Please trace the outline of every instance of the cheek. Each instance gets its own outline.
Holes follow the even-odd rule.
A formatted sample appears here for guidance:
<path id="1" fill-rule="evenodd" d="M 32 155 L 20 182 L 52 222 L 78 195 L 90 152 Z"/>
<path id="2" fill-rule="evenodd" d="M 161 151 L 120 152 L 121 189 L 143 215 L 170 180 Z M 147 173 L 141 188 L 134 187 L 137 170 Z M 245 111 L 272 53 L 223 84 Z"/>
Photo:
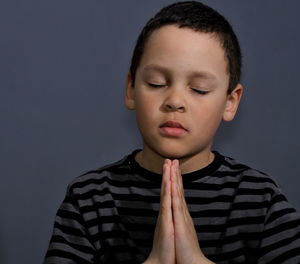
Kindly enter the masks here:
<path id="1" fill-rule="evenodd" d="M 157 112 L 157 102 L 154 100 L 149 96 L 138 95 L 137 98 L 136 110 L 136 114 L 140 124 L 142 125 L 147 124 L 147 121 L 150 121 L 155 119 L 155 115 Z"/>
<path id="2" fill-rule="evenodd" d="M 150 111 L 150 110 L 153 106 L 152 107 L 151 100 L 152 102 L 151 98 L 148 97 L 142 94 L 138 94 L 136 98 L 136 106 L 138 111 L 136 112 L 145 112 Z"/>
<path id="3" fill-rule="evenodd" d="M 204 125 L 208 128 L 213 126 L 213 127 L 220 123 L 222 119 L 223 114 L 225 106 L 225 104 L 224 100 L 220 99 L 216 98 L 218 99 L 205 101 L 198 103 L 199 104 L 193 106 L 193 111 L 198 114 L 193 115 L 198 119 L 193 121 L 203 126 Z"/>

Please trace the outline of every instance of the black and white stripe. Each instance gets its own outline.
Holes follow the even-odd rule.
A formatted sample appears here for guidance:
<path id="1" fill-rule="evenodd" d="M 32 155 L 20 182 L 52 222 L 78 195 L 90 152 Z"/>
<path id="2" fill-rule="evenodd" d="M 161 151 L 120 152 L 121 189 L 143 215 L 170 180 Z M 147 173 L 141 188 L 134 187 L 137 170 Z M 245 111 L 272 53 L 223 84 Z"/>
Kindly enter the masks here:
<path id="1" fill-rule="evenodd" d="M 300 263 L 300 218 L 296 211 L 287 201 L 275 182 L 270 176 L 241 164 L 231 158 L 225 157 L 215 151 L 215 160 L 208 166 L 198 171 L 183 175 L 186 200 L 195 225 L 201 249 L 208 258 L 217 263 Z M 118 162 L 87 173 L 78 177 L 69 185 L 66 196 L 56 216 L 53 234 L 44 263 L 142 263 L 150 253 L 157 216 L 159 211 L 161 175 L 150 172 L 141 167 L 133 158 L 138 150 Z"/>

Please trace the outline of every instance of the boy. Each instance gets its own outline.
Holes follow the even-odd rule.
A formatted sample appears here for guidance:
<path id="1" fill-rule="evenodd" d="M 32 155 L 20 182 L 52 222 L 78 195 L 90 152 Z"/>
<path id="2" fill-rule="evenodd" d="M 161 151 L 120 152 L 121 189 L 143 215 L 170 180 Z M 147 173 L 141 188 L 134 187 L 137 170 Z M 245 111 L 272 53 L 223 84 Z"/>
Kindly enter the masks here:
<path id="1" fill-rule="evenodd" d="M 199 2 L 180 2 L 166 7 L 147 23 L 139 37 L 135 48 L 127 81 L 125 103 L 128 109 L 135 110 L 137 121 L 143 140 L 143 149 L 135 151 L 118 162 L 80 176 L 69 185 L 66 197 L 57 213 L 53 234 L 44 263 L 178 263 L 300 263 L 300 217 L 286 200 L 271 177 L 211 150 L 214 136 L 221 121 L 231 121 L 236 113 L 243 89 L 240 83 L 241 57 L 238 41 L 229 23 L 217 12 Z"/>

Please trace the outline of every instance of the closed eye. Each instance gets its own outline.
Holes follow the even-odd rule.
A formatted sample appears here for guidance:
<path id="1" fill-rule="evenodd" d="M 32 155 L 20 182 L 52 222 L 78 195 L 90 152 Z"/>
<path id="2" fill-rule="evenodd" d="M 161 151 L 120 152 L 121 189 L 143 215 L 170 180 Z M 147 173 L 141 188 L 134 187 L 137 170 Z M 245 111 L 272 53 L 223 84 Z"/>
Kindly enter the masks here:
<path id="1" fill-rule="evenodd" d="M 208 91 L 199 90 L 197 89 L 191 88 L 192 90 L 198 94 L 204 95 L 208 93 Z"/>
<path id="2" fill-rule="evenodd" d="M 148 83 L 149 86 L 155 88 L 165 87 L 167 85 L 165 84 L 160 84 Z"/>

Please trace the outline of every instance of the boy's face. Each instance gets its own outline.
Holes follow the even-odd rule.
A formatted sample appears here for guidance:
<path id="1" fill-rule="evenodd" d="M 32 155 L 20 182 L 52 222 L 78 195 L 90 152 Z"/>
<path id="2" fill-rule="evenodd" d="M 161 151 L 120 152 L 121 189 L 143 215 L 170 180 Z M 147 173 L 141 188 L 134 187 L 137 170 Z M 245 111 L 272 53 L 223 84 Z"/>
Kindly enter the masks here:
<path id="1" fill-rule="evenodd" d="M 138 124 L 144 143 L 144 149 L 165 157 L 180 159 L 202 154 L 210 151 L 215 133 L 222 119 L 229 121 L 234 118 L 243 88 L 239 85 L 229 96 L 227 93 L 229 78 L 227 70 L 227 63 L 224 52 L 218 39 L 212 34 L 197 32 L 187 28 L 180 28 L 175 25 L 167 25 L 153 32 L 147 41 L 142 58 L 136 73 L 135 85 L 132 87 L 131 75 L 128 76 L 125 102 L 128 109 L 135 109 Z M 173 127 L 177 126 L 175 122 L 180 123 L 183 128 Z"/>

